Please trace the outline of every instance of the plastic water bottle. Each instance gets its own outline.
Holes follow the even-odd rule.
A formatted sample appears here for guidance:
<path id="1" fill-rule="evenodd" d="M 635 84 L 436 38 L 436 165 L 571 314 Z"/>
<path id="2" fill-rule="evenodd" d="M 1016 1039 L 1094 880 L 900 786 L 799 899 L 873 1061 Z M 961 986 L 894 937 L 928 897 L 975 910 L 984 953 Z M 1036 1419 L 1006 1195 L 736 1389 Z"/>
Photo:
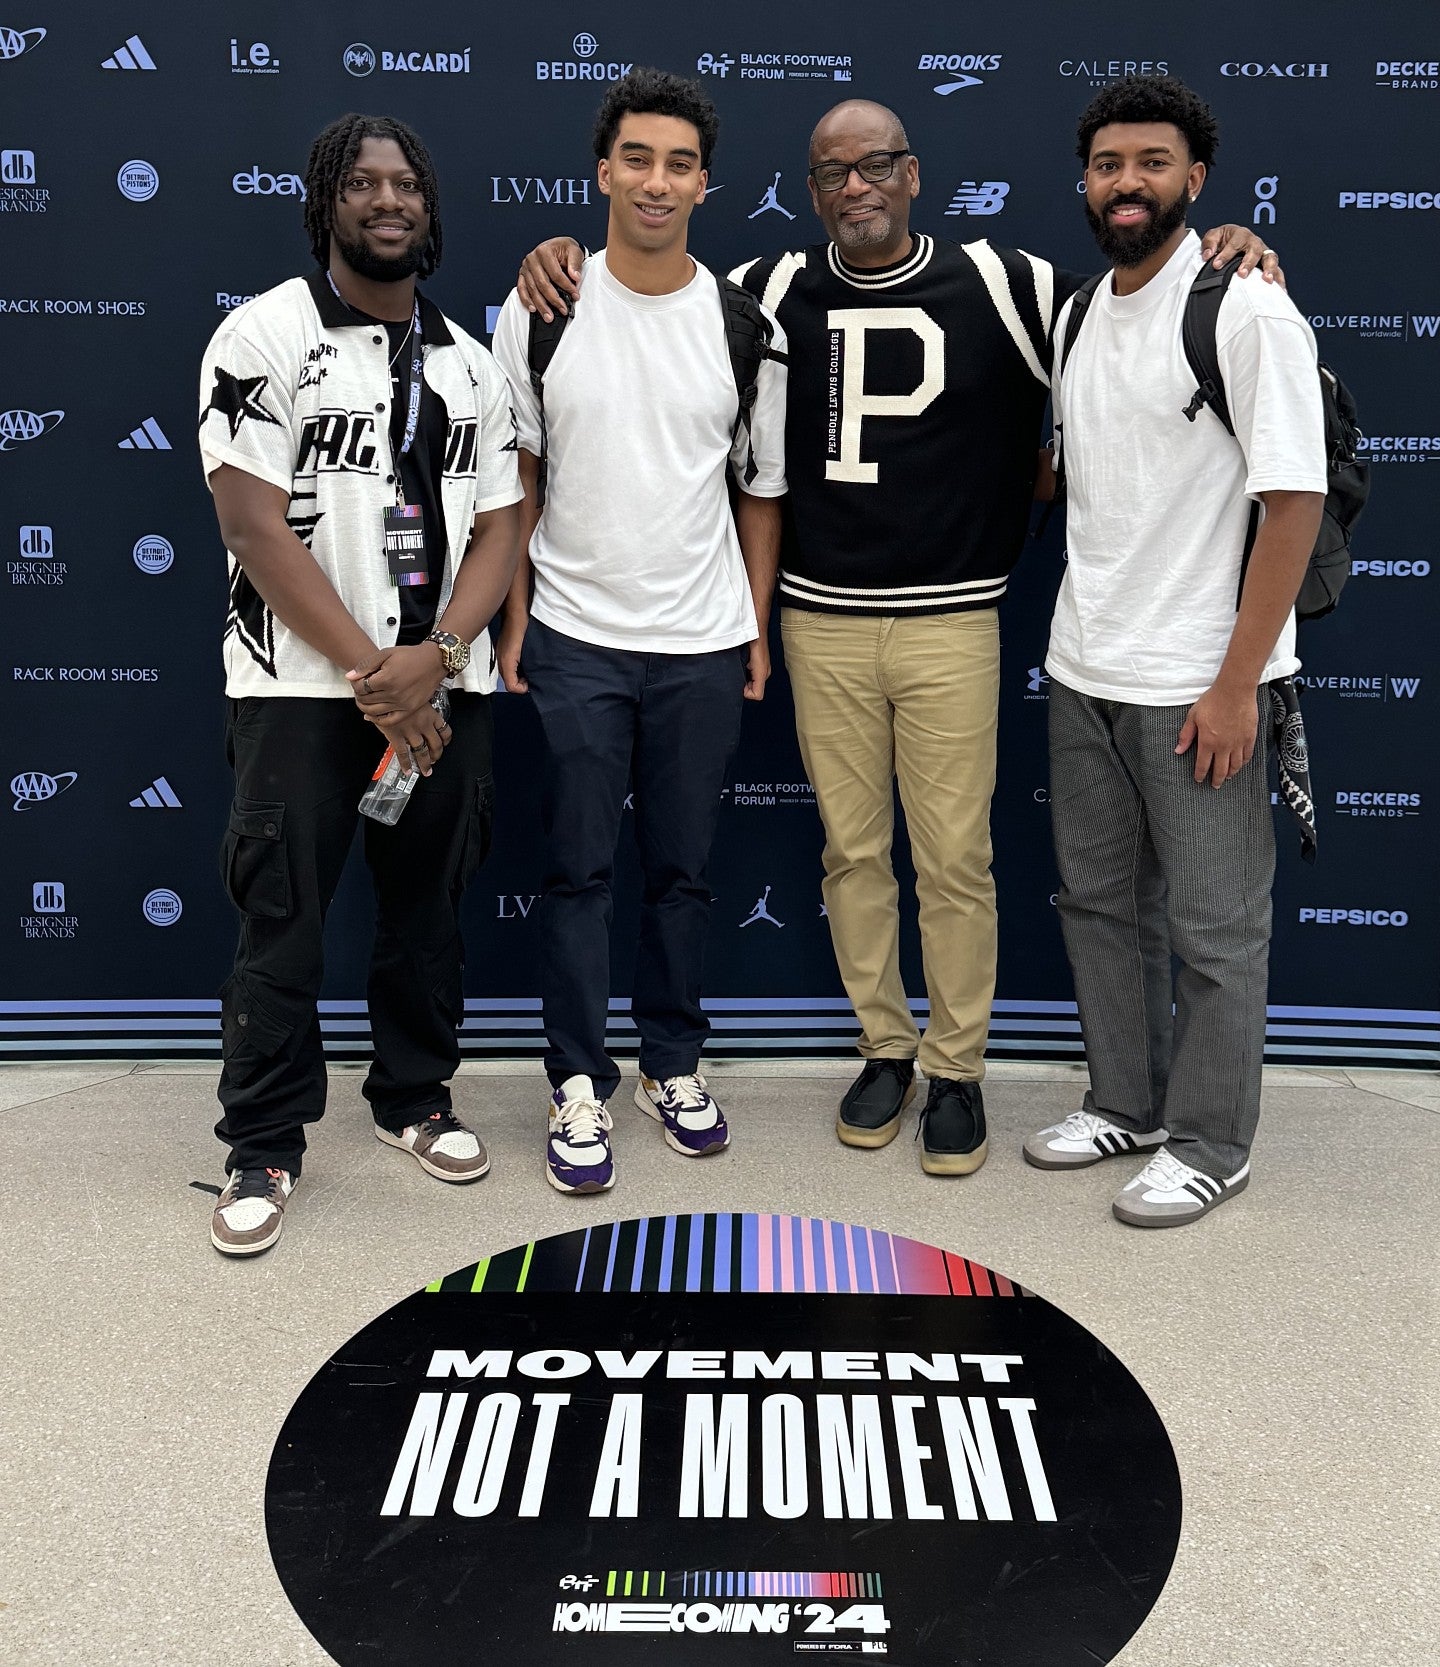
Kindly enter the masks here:
<path id="1" fill-rule="evenodd" d="M 408 772 L 403 770 L 394 746 L 390 744 L 380 759 L 370 783 L 358 804 L 359 811 L 374 820 L 392 826 L 398 822 L 420 778 L 420 772 L 412 766 Z M 449 701 L 447 689 L 442 685 L 429 703 L 443 721 L 448 721 Z"/>

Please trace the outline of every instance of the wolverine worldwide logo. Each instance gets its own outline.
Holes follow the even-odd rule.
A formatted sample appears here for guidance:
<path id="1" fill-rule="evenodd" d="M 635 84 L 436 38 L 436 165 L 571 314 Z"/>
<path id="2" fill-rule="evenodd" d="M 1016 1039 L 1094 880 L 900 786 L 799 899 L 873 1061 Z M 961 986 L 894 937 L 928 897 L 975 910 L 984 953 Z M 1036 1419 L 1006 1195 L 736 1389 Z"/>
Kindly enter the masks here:
<path id="1" fill-rule="evenodd" d="M 0 414 L 0 452 L 7 451 L 22 443 L 37 439 L 57 426 L 63 420 L 65 413 L 59 410 L 38 414 L 28 410 L 13 409 Z"/>

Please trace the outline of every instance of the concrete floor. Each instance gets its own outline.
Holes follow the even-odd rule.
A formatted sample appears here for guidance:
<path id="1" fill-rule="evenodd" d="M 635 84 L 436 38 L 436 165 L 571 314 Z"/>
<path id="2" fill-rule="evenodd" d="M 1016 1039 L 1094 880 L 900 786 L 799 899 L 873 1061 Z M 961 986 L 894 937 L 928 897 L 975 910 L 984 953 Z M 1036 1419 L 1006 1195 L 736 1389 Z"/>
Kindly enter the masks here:
<path id="1" fill-rule="evenodd" d="M 871 1155 L 838 1147 L 830 1128 L 846 1065 L 711 1067 L 737 1135 L 730 1152 L 698 1168 L 668 1151 L 638 1112 L 617 1113 L 618 1187 L 596 1200 L 559 1197 L 540 1176 L 542 1084 L 536 1071 L 468 1066 L 457 1082 L 458 1109 L 476 1119 L 492 1152 L 493 1173 L 473 1189 L 448 1189 L 372 1138 L 355 1070 L 340 1069 L 280 1246 L 254 1263 L 225 1262 L 207 1243 L 212 1198 L 188 1183 L 220 1180 L 211 1065 L 0 1067 L 1 1274 L 7 1342 L 0 1392 L 0 1662 L 21 1667 L 116 1663 L 147 1667 L 291 1667 L 330 1660 L 302 1628 L 272 1572 L 261 1516 L 266 1465 L 279 1424 L 310 1374 L 366 1320 L 435 1276 L 526 1239 L 620 1216 L 703 1209 L 785 1211 L 871 1224 L 956 1250 L 1022 1281 L 1092 1329 L 1138 1375 L 1170 1428 L 1186 1489 L 1185 1526 L 1172 1578 L 1146 1625 L 1117 1660 L 1125 1667 L 1428 1667 L 1440 1659 L 1440 1447 L 1436 1434 L 1440 1076 L 1403 1073 L 1271 1070 L 1249 1193 L 1193 1228 L 1149 1235 L 1120 1227 L 1107 1207 L 1133 1160 L 1068 1175 L 1040 1174 L 1021 1163 L 1019 1139 L 1079 1104 L 1083 1067 L 995 1066 L 987 1088 L 992 1156 L 977 1177 L 950 1183 L 923 1177 L 909 1138 Z"/>

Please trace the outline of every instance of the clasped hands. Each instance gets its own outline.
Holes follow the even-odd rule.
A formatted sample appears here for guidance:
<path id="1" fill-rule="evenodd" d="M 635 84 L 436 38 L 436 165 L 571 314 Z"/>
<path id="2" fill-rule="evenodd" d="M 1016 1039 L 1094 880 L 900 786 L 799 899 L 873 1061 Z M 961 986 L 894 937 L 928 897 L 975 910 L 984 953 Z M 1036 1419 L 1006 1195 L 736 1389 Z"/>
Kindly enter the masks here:
<path id="1" fill-rule="evenodd" d="M 404 774 L 414 769 L 429 777 L 453 734 L 451 727 L 430 704 L 446 673 L 439 645 L 428 642 L 378 649 L 346 674 L 356 702 L 367 721 L 375 725 L 394 748 Z"/>

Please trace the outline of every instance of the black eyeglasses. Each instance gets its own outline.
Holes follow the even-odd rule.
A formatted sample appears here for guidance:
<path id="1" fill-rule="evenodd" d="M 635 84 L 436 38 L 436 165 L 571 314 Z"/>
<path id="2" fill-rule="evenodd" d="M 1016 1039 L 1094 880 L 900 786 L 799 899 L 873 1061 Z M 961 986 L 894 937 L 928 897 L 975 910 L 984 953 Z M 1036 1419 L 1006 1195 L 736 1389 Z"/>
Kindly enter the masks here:
<path id="1" fill-rule="evenodd" d="M 850 164 L 839 162 L 824 162 L 808 169 L 808 174 L 820 191 L 831 192 L 841 189 L 846 185 L 852 172 L 857 172 L 863 182 L 879 183 L 891 177 L 899 159 L 910 154 L 907 147 L 895 150 L 871 152 Z"/>

